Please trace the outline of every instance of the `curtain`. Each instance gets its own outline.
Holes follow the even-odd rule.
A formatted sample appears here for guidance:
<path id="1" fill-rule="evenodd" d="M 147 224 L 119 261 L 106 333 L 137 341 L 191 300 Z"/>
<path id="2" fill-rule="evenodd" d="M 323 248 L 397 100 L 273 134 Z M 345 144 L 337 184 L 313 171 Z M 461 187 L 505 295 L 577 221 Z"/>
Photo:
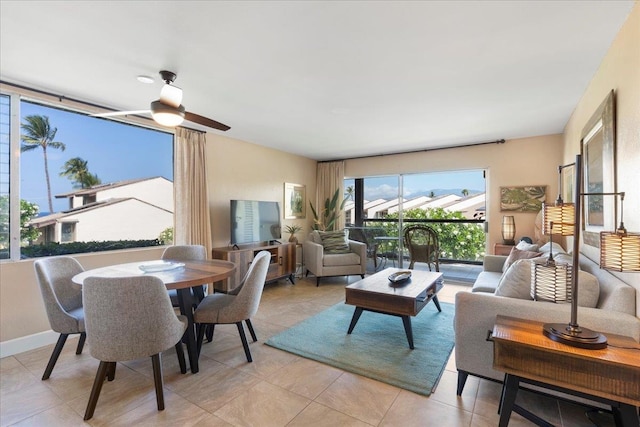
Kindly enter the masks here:
<path id="1" fill-rule="evenodd" d="M 335 162 L 326 162 L 318 163 L 317 168 L 316 204 L 314 205 L 319 216 L 323 208 L 325 200 L 332 198 L 335 193 L 336 189 L 339 189 L 339 195 L 338 207 L 344 196 L 344 161 L 337 161 Z M 335 228 L 337 230 L 343 229 L 345 225 L 345 220 L 344 215 L 339 215 Z"/>
<path id="2" fill-rule="evenodd" d="M 178 127 L 176 131 L 175 145 L 174 186 L 174 202 L 175 206 L 174 223 L 174 244 L 196 244 L 203 245 L 207 250 L 208 258 L 212 248 L 210 214 L 208 196 L 206 165 L 206 133 L 199 132 Z"/>

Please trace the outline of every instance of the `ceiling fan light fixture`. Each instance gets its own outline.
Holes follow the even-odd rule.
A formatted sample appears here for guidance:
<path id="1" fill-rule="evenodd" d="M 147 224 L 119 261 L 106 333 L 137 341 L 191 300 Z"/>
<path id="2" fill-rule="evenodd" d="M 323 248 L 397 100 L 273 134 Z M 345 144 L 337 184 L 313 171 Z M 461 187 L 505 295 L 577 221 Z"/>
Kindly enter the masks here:
<path id="1" fill-rule="evenodd" d="M 180 105 L 177 108 L 163 103 L 158 100 L 151 103 L 151 115 L 156 122 L 164 126 L 173 127 L 180 125 L 183 121 L 185 116 L 185 110 L 184 106 Z"/>

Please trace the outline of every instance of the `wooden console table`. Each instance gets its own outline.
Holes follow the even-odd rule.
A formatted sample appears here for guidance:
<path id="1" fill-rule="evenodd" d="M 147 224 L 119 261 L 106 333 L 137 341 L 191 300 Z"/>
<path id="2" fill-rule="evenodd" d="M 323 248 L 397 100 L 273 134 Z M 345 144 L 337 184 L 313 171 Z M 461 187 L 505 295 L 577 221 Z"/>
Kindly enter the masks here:
<path id="1" fill-rule="evenodd" d="M 638 411 L 640 404 L 640 345 L 631 338 L 607 333 L 609 346 L 601 350 L 591 350 L 574 347 L 554 341 L 544 336 L 542 332 L 543 323 L 498 315 L 492 334 L 494 349 L 493 368 L 506 373 L 504 387 L 500 407 L 500 427 L 507 427 L 512 410 L 538 425 L 545 426 L 551 425 L 530 412 L 514 404 L 520 382 L 526 382 L 584 397 L 610 405 L 618 426 L 639 426 Z"/>

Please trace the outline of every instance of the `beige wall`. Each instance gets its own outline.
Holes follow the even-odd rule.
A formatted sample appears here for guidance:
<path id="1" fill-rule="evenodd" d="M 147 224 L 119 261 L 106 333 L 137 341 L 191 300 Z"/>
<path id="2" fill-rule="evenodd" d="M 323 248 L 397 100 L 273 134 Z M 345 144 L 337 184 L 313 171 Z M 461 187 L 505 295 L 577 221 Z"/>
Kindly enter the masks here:
<path id="1" fill-rule="evenodd" d="M 566 125 L 563 137 L 564 151 L 564 163 L 573 163 L 576 154 L 580 153 L 580 141 L 583 129 L 586 123 L 612 88 L 616 95 L 616 123 L 617 191 L 625 191 L 624 214 L 625 226 L 629 231 L 640 232 L 640 192 L 638 188 L 640 181 L 640 3 L 637 3 L 613 43 Z M 615 274 L 628 283 L 633 284 L 638 291 L 636 295 L 636 313 L 640 318 L 640 273 Z M 583 245 L 581 251 L 591 259 L 599 262 L 599 253 L 597 248 Z"/>
<path id="2" fill-rule="evenodd" d="M 221 136 L 209 134 L 207 143 L 209 191 L 214 246 L 226 246 L 229 240 L 229 199 L 253 199 L 277 201 L 282 205 L 284 193 L 284 182 L 290 182 L 306 185 L 307 195 L 315 193 L 316 161 Z M 0 341 L 5 345 L 7 341 L 50 330 L 34 272 L 33 259 L 24 261 L 0 263 Z M 81 255 L 76 256 L 85 269 L 121 263 L 158 259 L 164 248 L 154 248 Z M 308 210 L 306 220 L 283 220 L 283 225 L 296 223 L 303 226 L 306 232 L 310 229 L 312 218 Z M 288 239 L 288 235 L 283 234 L 283 240 Z M 304 237 L 305 232 L 298 237 Z"/>
<path id="3" fill-rule="evenodd" d="M 229 223 L 230 219 L 229 203 L 230 199 L 240 199 L 274 201 L 280 202 L 281 211 L 284 195 L 284 182 L 306 185 L 307 205 L 306 219 L 290 220 L 283 220 L 283 226 L 297 224 L 303 227 L 303 232 L 297 236 L 301 242 L 308 233 L 313 222 L 308 203 L 315 197 L 316 161 L 310 159 L 210 133 L 207 137 L 207 163 L 213 239 L 213 247 L 228 246 L 230 237 Z M 283 232 L 282 240 L 287 240 L 289 236 Z"/>
<path id="4" fill-rule="evenodd" d="M 489 224 L 489 233 L 487 237 L 488 253 L 492 252 L 493 244 L 502 242 L 500 224 L 502 217 L 505 213 L 500 211 L 499 192 L 501 186 L 547 185 L 546 201 L 553 201 L 557 196 L 557 167 L 562 158 L 562 135 L 551 135 L 538 137 L 508 140 L 503 144 L 492 144 L 432 151 L 348 160 L 345 165 L 345 175 L 350 178 L 370 176 L 381 176 L 402 173 L 416 173 L 461 170 L 482 169 L 487 170 L 486 190 L 488 204 L 487 209 L 487 220 Z M 534 236 L 535 213 L 508 213 L 515 216 L 516 226 L 516 240 L 523 236 Z"/>

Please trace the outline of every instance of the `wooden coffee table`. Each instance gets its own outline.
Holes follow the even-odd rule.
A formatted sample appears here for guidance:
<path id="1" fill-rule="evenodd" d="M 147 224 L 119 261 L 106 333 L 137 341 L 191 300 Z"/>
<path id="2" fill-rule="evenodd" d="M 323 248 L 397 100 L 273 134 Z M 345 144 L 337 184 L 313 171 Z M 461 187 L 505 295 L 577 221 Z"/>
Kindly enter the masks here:
<path id="1" fill-rule="evenodd" d="M 412 270 L 412 277 L 407 281 L 401 284 L 392 284 L 388 278 L 391 274 L 401 271 L 406 271 L 405 269 L 387 268 L 350 285 L 346 286 L 346 303 L 356 306 L 348 331 L 350 335 L 364 310 L 401 317 L 403 321 L 405 331 L 410 349 L 414 348 L 411 320 L 411 316 L 416 316 L 432 299 L 438 311 L 442 311 L 436 294 L 443 288 L 442 273 Z"/>

